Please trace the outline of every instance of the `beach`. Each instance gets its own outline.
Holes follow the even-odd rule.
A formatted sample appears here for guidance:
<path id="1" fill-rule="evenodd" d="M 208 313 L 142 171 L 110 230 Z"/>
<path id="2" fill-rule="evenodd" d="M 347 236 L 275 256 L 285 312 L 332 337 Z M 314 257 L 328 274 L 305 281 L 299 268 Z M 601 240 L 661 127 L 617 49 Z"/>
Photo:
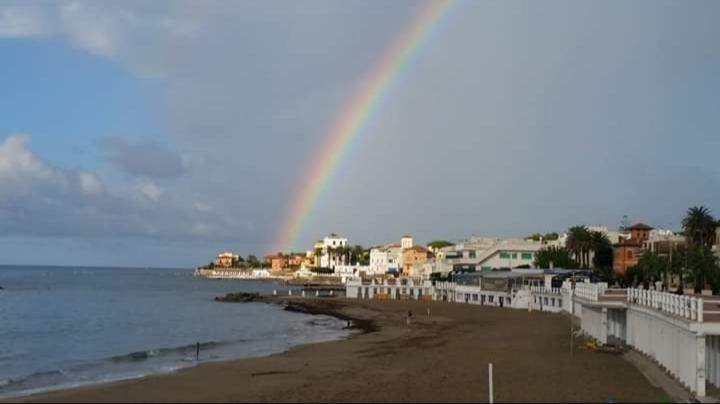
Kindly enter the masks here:
<path id="1" fill-rule="evenodd" d="M 661 389 L 653 385 L 632 365 L 619 354 L 585 350 L 578 339 L 570 355 L 569 317 L 563 315 L 441 302 L 348 300 L 342 299 L 290 299 L 299 304 L 302 310 L 331 314 L 352 321 L 357 329 L 349 339 L 303 345 L 270 356 L 204 364 L 173 373 L 23 397 L 13 401 L 34 402 L 367 402 L 488 402 L 488 362 L 493 364 L 495 402 L 536 402 L 627 402 L 672 401 Z M 408 311 L 413 313 L 410 325 L 405 324 Z"/>

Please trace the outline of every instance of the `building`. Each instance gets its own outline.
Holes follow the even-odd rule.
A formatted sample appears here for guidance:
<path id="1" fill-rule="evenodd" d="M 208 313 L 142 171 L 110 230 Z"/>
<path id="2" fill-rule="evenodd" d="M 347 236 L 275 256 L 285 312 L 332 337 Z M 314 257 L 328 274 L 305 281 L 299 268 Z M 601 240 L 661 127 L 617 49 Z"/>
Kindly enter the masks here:
<path id="1" fill-rule="evenodd" d="M 324 268 L 334 268 L 338 265 L 346 265 L 348 260 L 345 251 L 348 246 L 348 239 L 339 237 L 335 234 L 331 234 L 330 236 L 324 238 L 321 245 L 317 244 L 320 248 L 315 250 L 319 257 L 318 266 Z"/>
<path id="2" fill-rule="evenodd" d="M 650 238 L 650 232 L 653 228 L 642 223 L 638 223 L 630 227 L 630 238 L 620 240 L 614 247 L 614 256 L 613 265 L 615 273 L 622 275 L 630 268 L 638 264 L 639 259 L 643 252 Z"/>
<path id="3" fill-rule="evenodd" d="M 454 251 L 444 251 L 438 255 L 438 268 L 446 264 L 452 265 L 459 264 L 473 264 L 480 270 L 489 270 L 503 268 L 532 267 L 534 263 L 536 253 L 546 245 L 539 241 L 516 239 L 501 240 L 497 238 L 473 237 L 455 244 Z"/>
<path id="4" fill-rule="evenodd" d="M 276 255 L 269 255 L 264 257 L 264 261 L 265 265 L 270 267 L 274 271 L 276 271 L 291 268 L 296 269 L 307 266 L 312 263 L 312 259 L 303 254 L 280 254 Z"/>
<path id="5" fill-rule="evenodd" d="M 399 273 L 402 269 L 402 259 L 403 257 L 401 245 L 397 244 L 392 244 L 384 246 L 378 247 L 371 249 L 369 261 L 370 272 L 373 274 Z"/>
<path id="6" fill-rule="evenodd" d="M 402 275 L 410 275 L 412 267 L 420 267 L 428 261 L 428 259 L 432 257 L 432 253 L 426 248 L 418 245 L 419 246 L 411 246 L 407 248 L 403 248 L 402 257 Z"/>
<path id="7" fill-rule="evenodd" d="M 409 249 L 413 247 L 413 238 L 409 235 L 404 235 L 401 237 L 401 241 L 400 245 L 403 250 Z"/>
<path id="8" fill-rule="evenodd" d="M 236 254 L 229 252 L 224 252 L 218 255 L 213 263 L 217 267 L 230 268 L 236 266 L 239 262 L 240 257 Z"/>
<path id="9" fill-rule="evenodd" d="M 270 267 L 274 271 L 279 271 L 289 267 L 289 257 L 282 255 L 269 255 L 264 257 L 264 261 L 265 265 Z"/>

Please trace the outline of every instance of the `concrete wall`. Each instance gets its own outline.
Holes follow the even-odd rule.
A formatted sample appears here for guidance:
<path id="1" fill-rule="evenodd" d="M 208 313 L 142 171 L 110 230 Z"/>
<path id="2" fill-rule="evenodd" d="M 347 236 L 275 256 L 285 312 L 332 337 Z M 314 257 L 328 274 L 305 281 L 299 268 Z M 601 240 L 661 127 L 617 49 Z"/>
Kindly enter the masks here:
<path id="1" fill-rule="evenodd" d="M 606 321 L 603 320 L 603 308 L 586 306 L 581 309 L 582 316 L 580 316 L 581 324 L 581 329 L 586 333 L 602 343 L 607 343 L 606 330 L 603 330 L 603 326 L 606 326 Z"/>
<path id="2" fill-rule="evenodd" d="M 690 331 L 686 322 L 671 318 L 659 312 L 642 307 L 630 306 L 627 310 L 627 343 L 655 360 L 661 365 L 673 376 L 689 389 L 700 396 L 705 396 L 705 338 Z"/>

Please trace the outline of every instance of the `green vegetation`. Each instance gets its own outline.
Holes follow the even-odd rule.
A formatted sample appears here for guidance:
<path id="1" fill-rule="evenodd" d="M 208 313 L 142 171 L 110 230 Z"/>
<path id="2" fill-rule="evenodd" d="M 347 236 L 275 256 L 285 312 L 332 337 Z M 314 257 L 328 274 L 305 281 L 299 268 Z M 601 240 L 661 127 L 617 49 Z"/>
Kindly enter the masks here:
<path id="1" fill-rule="evenodd" d="M 535 233 L 530 236 L 526 237 L 526 240 L 541 241 L 554 241 L 559 239 L 559 234 L 556 232 L 553 232 L 544 234 L 536 233 Z"/>
<path id="2" fill-rule="evenodd" d="M 442 240 L 435 240 L 428 243 L 427 242 L 427 247 L 433 249 L 439 249 L 441 248 L 453 246 L 455 244 L 448 241 Z"/>
<path id="3" fill-rule="evenodd" d="M 572 258 L 569 250 L 561 247 L 549 246 L 538 251 L 535 255 L 535 261 L 534 263 L 537 268 L 547 269 L 551 267 L 551 263 L 554 268 L 576 268 L 578 265 Z"/>
<path id="4" fill-rule="evenodd" d="M 584 226 L 573 226 L 568 231 L 568 236 L 566 244 L 567 249 L 572 252 L 573 256 L 578 263 L 581 269 L 589 269 L 591 266 L 590 258 L 592 252 L 594 256 L 592 266 L 598 269 L 612 267 L 612 246 L 606 235 L 600 232 L 590 231 Z"/>
<path id="5" fill-rule="evenodd" d="M 247 262 L 247 265 L 251 268 L 257 268 L 261 267 L 262 264 L 255 255 L 249 255 L 246 262 Z"/>
<path id="6" fill-rule="evenodd" d="M 716 235 L 716 230 L 720 223 L 713 217 L 708 209 L 702 206 L 695 206 L 688 209 L 682 223 L 686 242 L 686 246 L 671 246 L 665 256 L 652 252 L 645 252 L 641 257 L 637 265 L 629 269 L 620 280 L 625 286 L 635 286 L 642 285 L 647 288 L 651 282 L 662 281 L 664 290 L 668 288 L 670 276 L 675 276 L 678 280 L 678 287 L 676 293 L 682 294 L 686 283 L 692 284 L 694 293 L 700 293 L 705 287 L 709 286 L 713 294 L 720 294 L 720 264 L 717 257 L 712 250 Z"/>

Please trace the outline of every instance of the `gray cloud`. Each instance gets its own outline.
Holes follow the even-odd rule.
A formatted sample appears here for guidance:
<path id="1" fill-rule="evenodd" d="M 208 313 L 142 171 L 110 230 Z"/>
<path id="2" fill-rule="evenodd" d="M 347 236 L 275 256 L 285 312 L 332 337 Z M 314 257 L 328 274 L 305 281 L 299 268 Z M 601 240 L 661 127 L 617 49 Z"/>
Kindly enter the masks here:
<path id="1" fill-rule="evenodd" d="M 100 143 L 103 150 L 108 154 L 107 158 L 114 164 L 130 175 L 143 177 L 163 179 L 168 179 L 180 177 L 185 172 L 185 168 L 182 158 L 177 154 L 172 152 L 157 142 L 150 142 L 132 143 L 116 136 L 109 138 L 104 138 Z"/>
<path id="2" fill-rule="evenodd" d="M 387 241 L 409 231 L 421 240 L 439 237 L 455 239 L 472 233 L 519 236 L 536 231 L 560 230 L 579 222 L 616 225 L 624 213 L 641 220 L 678 223 L 686 205 L 704 203 L 720 214 L 719 173 L 720 125 L 715 117 L 720 93 L 720 57 L 715 40 L 720 34 L 715 18 L 720 12 L 720 3 L 656 1 L 579 3 L 570 1 L 524 2 L 459 1 L 383 98 L 381 106 L 341 162 L 301 236 L 302 248 L 324 233 L 336 230 L 366 244 Z M 362 1 L 307 1 L 299 2 L 120 2 L 100 7 L 94 2 L 31 3 L 23 19 L 47 23 L 25 33 L 63 38 L 69 45 L 115 62 L 142 79 L 161 83 L 159 124 L 167 135 L 155 143 L 133 143 L 115 138 L 116 145 L 103 148 L 114 164 L 136 179 L 105 172 L 83 179 L 89 198 L 101 198 L 106 233 L 143 234 L 171 238 L 173 232 L 202 239 L 218 231 L 246 250 L 260 252 L 274 235 L 287 205 L 295 202 L 293 192 L 337 114 L 357 92 L 364 77 L 422 2 L 394 1 L 378 6 Z M 26 190 L 9 185 L 18 201 L 33 196 L 31 205 L 56 196 L 62 188 L 54 173 L 28 164 L 35 186 Z M 15 227 L 43 227 L 24 216 Z M 84 225 L 67 223 L 56 226 L 70 232 Z M 63 174 L 69 184 L 80 176 Z"/>

